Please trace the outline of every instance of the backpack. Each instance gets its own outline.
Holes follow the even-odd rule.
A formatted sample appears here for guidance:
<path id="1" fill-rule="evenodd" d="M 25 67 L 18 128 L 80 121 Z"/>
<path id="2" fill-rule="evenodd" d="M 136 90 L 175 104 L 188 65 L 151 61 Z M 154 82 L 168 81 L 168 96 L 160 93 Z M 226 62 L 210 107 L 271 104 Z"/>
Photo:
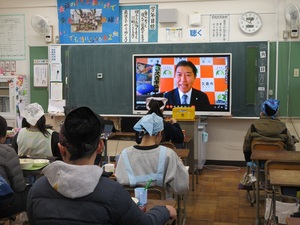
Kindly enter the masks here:
<path id="1" fill-rule="evenodd" d="M 2 176 L 0 174 L 0 197 L 3 197 L 8 196 L 14 193 L 14 192 L 11 188 L 10 186 Z"/>

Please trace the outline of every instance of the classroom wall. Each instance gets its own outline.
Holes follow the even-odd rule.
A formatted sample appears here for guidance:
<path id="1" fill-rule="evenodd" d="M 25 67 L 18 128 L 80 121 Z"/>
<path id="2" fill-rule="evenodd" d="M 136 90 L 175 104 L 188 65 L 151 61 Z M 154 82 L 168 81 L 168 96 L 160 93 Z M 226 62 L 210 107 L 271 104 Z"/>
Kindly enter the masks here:
<path id="1" fill-rule="evenodd" d="M 178 11 L 178 22 L 174 24 L 159 24 L 159 34 L 158 43 L 166 43 L 164 31 L 166 27 L 188 27 L 188 14 L 198 10 L 202 15 L 202 26 L 209 30 L 209 14 L 230 14 L 230 41 L 235 42 L 258 41 L 272 41 L 270 42 L 284 41 L 282 33 L 286 28 L 284 17 L 284 9 L 286 4 L 290 2 L 300 6 L 300 2 L 296 0 L 251 0 L 233 0 L 229 1 L 223 0 L 216 1 L 212 0 L 193 0 L 188 1 L 184 0 L 158 0 L 154 1 L 150 0 L 146 1 L 142 0 L 120 0 L 120 5 L 153 4 L 158 4 L 160 9 L 176 8 Z M 243 138 L 248 128 L 255 118 L 208 118 L 206 121 L 208 124 L 207 130 L 209 134 L 209 140 L 207 144 L 207 159 L 212 160 L 228 160 L 230 161 L 243 160 L 242 148 Z M 35 0 L 12 0 L 8 1 L 0 1 L 0 15 L 7 14 L 25 14 L 26 34 L 26 46 L 42 46 L 46 46 L 44 38 L 35 32 L 31 26 L 30 21 L 32 16 L 38 14 L 48 18 L 51 25 L 53 25 L 53 37 L 58 36 L 57 0 L 49 0 L 45 1 Z M 263 25 L 260 31 L 253 35 L 247 35 L 242 33 L 238 26 L 238 19 L 245 11 L 254 11 L 260 14 L 263 21 Z M 26 60 L 17 61 L 17 73 L 30 74 L 29 55 L 29 47 L 28 47 Z M 300 123 L 300 119 L 290 119 L 285 119 L 292 134 L 299 137 Z M 47 122 L 57 125 L 61 118 L 54 118 L 48 117 Z M 293 67 L 286 68 L 290 72 L 296 67 L 300 68 L 300 62 L 294 62 Z M 275 88 L 274 93 L 271 97 L 277 97 L 276 92 L 276 81 L 271 81 Z M 276 75 L 278 69 L 276 65 L 272 65 L 273 71 Z M 287 42 L 299 42 L 299 38 L 295 39 L 288 39 Z M 285 104 L 281 107 L 288 108 L 289 105 Z M 286 75 L 285 73 L 278 76 Z"/>

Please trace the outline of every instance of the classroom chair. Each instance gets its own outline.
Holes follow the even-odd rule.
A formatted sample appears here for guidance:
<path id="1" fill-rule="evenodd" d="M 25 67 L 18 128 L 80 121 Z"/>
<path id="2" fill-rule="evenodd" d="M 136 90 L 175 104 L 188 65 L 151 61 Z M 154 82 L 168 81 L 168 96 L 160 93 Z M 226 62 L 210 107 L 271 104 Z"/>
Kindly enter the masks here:
<path id="1" fill-rule="evenodd" d="M 268 220 L 273 222 L 274 224 L 278 224 L 278 219 L 276 213 L 276 199 L 283 201 L 284 200 L 288 200 L 288 202 L 292 202 L 296 203 L 298 199 L 297 198 L 297 193 L 300 189 L 300 161 L 280 161 L 268 160 L 265 164 L 265 182 L 269 181 L 272 188 L 272 197 L 270 213 Z M 266 193 L 269 191 L 266 186 L 265 188 Z M 294 190 L 292 191 L 285 191 L 287 190 Z"/>
<path id="2" fill-rule="evenodd" d="M 256 201 L 256 196 L 259 192 L 258 190 L 262 188 L 262 186 L 268 187 L 267 186 L 265 182 L 265 181 L 260 178 L 264 178 L 264 165 L 265 161 L 261 161 L 257 162 L 252 161 L 252 162 L 247 163 L 247 171 L 248 171 L 255 175 L 257 180 L 256 185 L 255 187 L 254 183 L 248 190 L 247 188 L 247 195 L 250 201 L 251 207 Z M 253 140 L 251 144 L 251 151 L 256 150 L 262 151 L 267 150 L 284 150 L 285 146 L 283 142 L 279 141 L 271 141 Z M 250 193 L 252 190 L 252 196 L 251 193 Z"/>

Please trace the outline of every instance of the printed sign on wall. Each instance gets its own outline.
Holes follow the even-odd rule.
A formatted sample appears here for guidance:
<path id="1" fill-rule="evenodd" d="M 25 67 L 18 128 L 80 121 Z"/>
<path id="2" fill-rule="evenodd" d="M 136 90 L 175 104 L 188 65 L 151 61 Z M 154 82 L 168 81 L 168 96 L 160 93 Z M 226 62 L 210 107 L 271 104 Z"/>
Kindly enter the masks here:
<path id="1" fill-rule="evenodd" d="M 158 36 L 158 9 L 157 5 L 151 5 L 149 6 L 145 5 L 140 6 L 126 6 L 120 7 L 121 13 L 121 42 L 126 43 L 151 42 L 157 42 Z"/>
<path id="2" fill-rule="evenodd" d="M 119 33 L 119 0 L 106 0 L 102 1 L 96 0 L 57 0 L 58 12 L 59 28 L 60 44 L 81 44 L 104 43 L 115 43 L 120 42 Z"/>

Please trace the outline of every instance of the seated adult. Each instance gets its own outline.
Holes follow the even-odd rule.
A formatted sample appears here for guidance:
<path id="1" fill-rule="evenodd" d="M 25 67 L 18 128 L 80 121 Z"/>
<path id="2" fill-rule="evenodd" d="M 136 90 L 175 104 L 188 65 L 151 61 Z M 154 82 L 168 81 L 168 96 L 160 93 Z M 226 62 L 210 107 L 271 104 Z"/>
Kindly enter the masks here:
<path id="1" fill-rule="evenodd" d="M 195 106 L 195 110 L 200 110 L 204 107 L 210 104 L 208 97 L 205 93 L 197 89 L 193 88 L 194 83 L 196 80 L 197 72 L 197 68 L 192 62 L 183 60 L 183 61 L 178 62 L 175 68 L 175 81 L 177 88 L 165 93 L 163 97 L 167 98 L 168 100 L 167 104 L 170 105 L 184 105 L 184 106 L 188 105 Z"/>
<path id="2" fill-rule="evenodd" d="M 46 120 L 42 106 L 37 103 L 33 103 L 28 105 L 22 110 L 21 115 L 23 117 L 22 126 L 24 126 L 20 130 L 15 136 L 12 143 L 12 147 L 16 150 L 19 156 L 23 156 L 46 157 L 50 157 L 54 156 L 60 158 L 60 153 L 58 147 L 58 132 L 46 128 Z"/>
<path id="3" fill-rule="evenodd" d="M 180 125 L 175 118 L 167 118 L 163 120 L 164 129 L 162 133 L 162 137 L 161 142 L 171 141 L 172 142 L 177 146 L 181 146 L 184 140 L 184 135 L 180 126 Z M 159 116 L 163 118 L 164 118 L 163 113 L 167 100 L 166 98 L 154 97 L 150 97 L 146 99 L 146 106 L 148 110 L 147 114 L 151 114 L 154 113 Z M 140 143 L 142 138 L 139 134 L 139 132 L 136 132 L 136 141 L 139 145 Z"/>
<path id="4" fill-rule="evenodd" d="M 2 144 L 5 142 L 7 129 L 7 123 L 5 119 L 0 115 L 0 174 L 5 180 L 9 185 L 13 192 L 14 193 L 7 194 L 2 196 L 0 189 L 0 218 L 7 217 L 26 210 L 26 206 L 27 196 L 29 190 L 31 186 L 25 184 L 25 182 L 19 160 L 18 156 L 13 148 L 10 147 L 6 144 Z"/>
<path id="5" fill-rule="evenodd" d="M 142 134 L 143 136 L 140 144 L 129 147 L 123 150 L 120 154 L 115 174 L 117 181 L 124 185 L 136 186 L 137 185 L 145 185 L 151 179 L 154 181 L 150 185 L 163 187 L 169 193 L 186 193 L 189 186 L 189 177 L 188 172 L 181 160 L 173 150 L 164 146 L 159 145 L 162 138 L 162 132 L 164 128 L 162 118 L 154 113 L 142 117 L 134 126 L 134 129 Z"/>
<path id="6" fill-rule="evenodd" d="M 288 130 L 285 123 L 281 121 L 278 117 L 278 113 L 279 105 L 280 101 L 271 98 L 262 103 L 261 108 L 260 119 L 255 121 L 248 129 L 244 139 L 243 147 L 243 151 L 246 162 L 251 162 L 251 144 L 253 140 L 268 141 L 282 141 L 285 145 L 285 149 L 289 151 L 294 151 L 295 149 L 294 139 Z"/>
<path id="7" fill-rule="evenodd" d="M 80 225 L 95 224 L 127 225 L 131 224 L 142 225 L 152 225 L 157 224 L 162 225 L 170 218 L 176 218 L 176 211 L 174 207 L 170 206 L 156 206 L 145 213 L 135 204 L 127 190 L 119 183 L 107 176 L 101 167 L 94 165 L 96 154 L 101 152 L 104 144 L 100 137 L 104 127 L 104 119 L 87 107 L 79 107 L 68 114 L 61 128 L 59 136 L 59 146 L 63 161 L 55 161 L 43 169 L 44 176 L 37 180 L 32 187 L 28 195 L 27 212 L 30 224 L 42 224 L 46 225 L 59 224 L 76 224 Z"/>

